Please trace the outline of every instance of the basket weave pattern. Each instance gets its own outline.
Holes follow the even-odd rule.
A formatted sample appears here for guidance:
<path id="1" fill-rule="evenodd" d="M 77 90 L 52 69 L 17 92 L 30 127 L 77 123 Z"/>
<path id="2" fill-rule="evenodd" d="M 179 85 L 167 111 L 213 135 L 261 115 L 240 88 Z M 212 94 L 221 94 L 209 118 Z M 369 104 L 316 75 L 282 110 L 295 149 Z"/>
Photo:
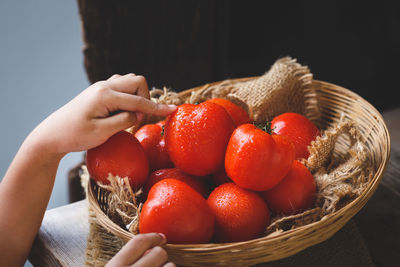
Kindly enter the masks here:
<path id="1" fill-rule="evenodd" d="M 318 116 L 312 113 L 306 114 L 309 118 L 315 118 L 314 122 L 323 130 L 339 122 L 342 117 L 354 122 L 365 143 L 370 158 L 375 171 L 372 178 L 360 196 L 339 210 L 325 216 L 319 221 L 277 234 L 243 242 L 215 244 L 177 245 L 169 244 L 165 245 L 170 260 L 178 264 L 189 266 L 222 265 L 235 266 L 247 266 L 282 259 L 329 238 L 347 223 L 366 203 L 376 190 L 380 181 L 389 158 L 390 148 L 389 134 L 382 117 L 373 106 L 356 94 L 345 88 L 325 82 L 313 80 L 312 84 L 315 94 L 318 109 L 313 108 L 308 111 L 318 110 Z M 88 193 L 88 199 L 91 207 L 95 213 L 99 224 L 125 242 L 131 239 L 134 235 L 106 216 L 108 208 L 107 202 L 108 193 L 93 182 L 89 180 Z M 348 146 L 346 139 L 340 139 L 337 146 L 338 153 L 345 153 Z M 198 87 L 181 93 L 180 96 L 184 98 L 189 96 L 192 91 L 202 88 Z"/>

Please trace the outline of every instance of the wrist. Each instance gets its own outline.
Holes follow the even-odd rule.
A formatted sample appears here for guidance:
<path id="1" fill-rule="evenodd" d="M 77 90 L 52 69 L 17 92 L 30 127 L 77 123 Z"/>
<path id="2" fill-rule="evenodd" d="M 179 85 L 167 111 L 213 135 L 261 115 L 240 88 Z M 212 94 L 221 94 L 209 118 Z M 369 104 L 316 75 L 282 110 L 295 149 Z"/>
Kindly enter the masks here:
<path id="1" fill-rule="evenodd" d="M 46 135 L 42 134 L 40 128 L 36 128 L 25 140 L 20 148 L 30 155 L 34 156 L 43 160 L 47 162 L 59 162 L 67 153 L 62 153 L 57 150 L 57 146 L 52 142 L 51 138 L 46 137 Z"/>

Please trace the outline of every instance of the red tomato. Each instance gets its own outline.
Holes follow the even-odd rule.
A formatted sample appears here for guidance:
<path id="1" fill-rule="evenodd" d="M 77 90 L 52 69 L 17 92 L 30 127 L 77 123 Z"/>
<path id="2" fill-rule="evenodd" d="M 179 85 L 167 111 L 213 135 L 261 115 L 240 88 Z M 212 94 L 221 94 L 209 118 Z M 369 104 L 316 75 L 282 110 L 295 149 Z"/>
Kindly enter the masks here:
<path id="1" fill-rule="evenodd" d="M 137 139 L 131 134 L 125 131 L 120 131 L 109 138 L 106 142 L 99 146 L 88 150 L 86 154 L 86 163 L 90 176 L 95 180 L 107 184 L 110 182 L 106 179 L 110 173 L 115 176 L 124 177 L 128 177 L 130 184 L 133 189 L 138 189 L 144 184 L 147 178 L 149 170 L 148 161 L 145 152 Z"/>
<path id="2" fill-rule="evenodd" d="M 207 100 L 207 102 L 211 102 L 217 104 L 221 106 L 226 110 L 233 120 L 236 127 L 242 124 L 248 123 L 252 122 L 248 114 L 244 109 L 237 105 L 226 99 L 218 98 L 214 98 L 212 99 Z"/>
<path id="3" fill-rule="evenodd" d="M 148 178 L 146 183 L 143 188 L 144 194 L 146 197 L 150 190 L 153 185 L 160 181 L 164 179 L 170 178 L 179 180 L 185 183 L 201 194 L 202 196 L 206 197 L 208 192 L 207 188 L 199 179 L 184 173 L 180 170 L 176 168 L 169 168 L 165 169 L 162 169 L 152 172 Z"/>
<path id="4" fill-rule="evenodd" d="M 144 204 L 141 213 L 139 223 L 139 229 L 140 233 L 146 233 L 155 232 L 165 234 L 169 243 L 178 244 L 184 244 L 207 243 L 211 240 L 214 232 L 214 224 L 215 218 L 205 199 L 199 193 L 183 182 L 175 179 L 164 179 L 153 186 L 150 191 L 147 200 Z"/>
<path id="5" fill-rule="evenodd" d="M 301 163 L 299 161 L 295 160 L 290 171 L 278 185 L 267 191 L 263 192 L 263 196 L 271 210 L 277 214 L 290 215 L 310 208 L 314 205 L 316 194 L 316 185 L 313 177 L 309 170 Z"/>
<path id="6" fill-rule="evenodd" d="M 214 186 L 218 186 L 223 184 L 225 183 L 232 182 L 232 181 L 226 173 L 224 166 L 220 168 L 216 173 L 212 174 L 212 179 Z"/>
<path id="7" fill-rule="evenodd" d="M 251 124 L 244 124 L 235 129 L 230 140 L 226 151 L 225 162 L 225 168 L 228 175 L 235 183 L 241 187 L 257 191 L 265 191 L 275 186 L 281 181 L 291 168 L 295 155 L 295 149 L 291 141 L 287 137 L 276 135 L 270 135 L 262 130 Z"/>
<path id="8" fill-rule="evenodd" d="M 175 166 L 186 173 L 197 176 L 204 176 L 213 173 L 223 164 L 225 152 L 230 136 L 234 129 L 234 124 L 231 118 L 225 110 L 225 109 L 218 105 L 210 102 L 204 102 L 198 105 L 184 104 L 178 107 L 177 111 L 171 115 L 167 117 L 165 128 L 165 137 L 168 153 Z"/>
<path id="9" fill-rule="evenodd" d="M 304 158 L 308 158 L 309 154 L 308 147 L 315 138 L 320 135 L 318 128 L 307 118 L 301 114 L 288 112 L 277 116 L 272 120 L 271 124 L 271 128 L 274 133 L 288 137 L 292 141 L 295 146 L 296 150 L 296 159 Z"/>
<path id="10" fill-rule="evenodd" d="M 161 121 L 160 121 L 155 124 L 159 125 L 160 127 L 164 127 L 165 125 L 165 120 Z"/>
<path id="11" fill-rule="evenodd" d="M 269 223 L 269 211 L 267 205 L 260 195 L 254 192 L 241 188 L 233 183 L 226 183 L 214 189 L 207 201 L 211 209 L 215 215 L 215 240 L 218 242 L 235 242 L 244 241 L 260 237 L 263 233 Z"/>
<path id="12" fill-rule="evenodd" d="M 156 124 L 148 124 L 143 126 L 135 133 L 135 137 L 138 139 L 145 151 L 148 158 L 151 171 L 160 169 L 165 168 L 172 168 L 173 164 L 170 159 L 165 146 L 165 141 L 162 128 L 165 122 L 160 122 Z"/>

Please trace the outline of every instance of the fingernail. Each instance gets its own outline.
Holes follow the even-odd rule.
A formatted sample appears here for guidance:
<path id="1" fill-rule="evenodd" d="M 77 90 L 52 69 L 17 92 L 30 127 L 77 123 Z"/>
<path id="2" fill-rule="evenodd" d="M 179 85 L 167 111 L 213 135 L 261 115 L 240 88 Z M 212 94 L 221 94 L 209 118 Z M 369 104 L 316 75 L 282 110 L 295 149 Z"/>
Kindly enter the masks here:
<path id="1" fill-rule="evenodd" d="M 166 242 L 167 238 L 166 238 L 165 234 L 161 233 L 157 233 L 162 237 L 163 241 L 162 243 Z"/>
<path id="2" fill-rule="evenodd" d="M 167 106 L 172 109 L 173 108 L 174 109 L 178 106 L 171 104 Z"/>

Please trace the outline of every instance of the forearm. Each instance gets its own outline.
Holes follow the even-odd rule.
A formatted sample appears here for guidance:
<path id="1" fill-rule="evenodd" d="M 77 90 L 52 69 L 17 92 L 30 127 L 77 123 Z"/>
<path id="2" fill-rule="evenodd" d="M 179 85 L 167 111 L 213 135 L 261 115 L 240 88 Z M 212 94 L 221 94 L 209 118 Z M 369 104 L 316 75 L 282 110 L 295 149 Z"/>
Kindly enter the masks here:
<path id="1" fill-rule="evenodd" d="M 0 185 L 0 250 L 2 254 L 0 261 L 0 266 L 17 265 L 23 265 L 40 225 L 50 197 L 59 163 L 63 155 L 51 153 L 51 149 L 48 146 L 40 137 L 37 128 L 25 141 L 17 153 L 14 159 L 6 173 Z"/>

